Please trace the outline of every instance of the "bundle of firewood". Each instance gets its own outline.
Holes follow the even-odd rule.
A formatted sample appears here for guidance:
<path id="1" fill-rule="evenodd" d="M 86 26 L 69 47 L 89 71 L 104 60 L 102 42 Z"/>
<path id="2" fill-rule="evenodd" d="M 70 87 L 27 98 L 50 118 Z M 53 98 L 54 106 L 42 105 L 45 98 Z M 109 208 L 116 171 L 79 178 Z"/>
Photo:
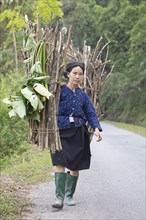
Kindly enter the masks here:
<path id="1" fill-rule="evenodd" d="M 99 97 L 101 90 L 103 84 L 106 78 L 111 74 L 113 67 L 111 67 L 109 71 L 105 70 L 106 65 L 109 64 L 108 55 L 108 46 L 109 42 L 100 49 L 100 42 L 103 38 L 100 38 L 96 45 L 95 49 L 91 49 L 91 47 L 86 45 L 86 42 L 84 42 L 82 52 L 78 49 L 73 47 L 71 36 L 71 27 L 68 28 L 64 27 L 60 29 L 58 23 L 55 28 L 50 27 L 46 26 L 41 29 L 38 28 L 38 25 L 32 23 L 26 19 L 27 25 L 27 29 L 24 31 L 25 35 L 25 39 L 28 39 L 28 36 L 31 36 L 34 42 L 35 46 L 31 48 L 31 50 L 23 50 L 24 61 L 29 60 L 29 62 L 25 62 L 27 75 L 29 77 L 31 77 L 31 70 L 32 66 L 39 62 L 42 70 L 42 75 L 49 75 L 50 79 L 45 86 L 53 95 L 49 99 L 44 99 L 44 108 L 40 112 L 40 120 L 38 121 L 30 118 L 29 122 L 31 134 L 31 142 L 36 143 L 39 147 L 43 148 L 47 147 L 54 151 L 57 149 L 61 151 L 61 145 L 57 123 L 58 106 L 60 90 L 60 86 L 64 83 L 65 78 L 64 78 L 62 73 L 65 69 L 66 65 L 68 62 L 77 60 L 85 63 L 85 69 L 84 78 L 83 82 L 81 86 L 89 95 L 91 99 L 96 110 L 98 116 L 102 115 L 102 109 L 100 103 Z M 92 129 L 88 126 L 90 132 L 93 134 Z M 25 40 L 25 46 L 28 44 L 27 40 Z M 38 46 L 38 44 L 42 45 L 44 46 Z M 36 50 L 36 44 L 38 48 Z M 32 56 L 33 58 L 33 64 L 32 61 Z"/>

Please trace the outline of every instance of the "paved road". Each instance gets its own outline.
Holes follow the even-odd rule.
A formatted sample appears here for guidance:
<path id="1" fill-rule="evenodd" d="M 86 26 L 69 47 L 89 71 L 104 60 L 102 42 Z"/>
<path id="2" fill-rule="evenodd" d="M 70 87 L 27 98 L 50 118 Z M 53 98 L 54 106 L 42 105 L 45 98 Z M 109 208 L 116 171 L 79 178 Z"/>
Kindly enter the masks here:
<path id="1" fill-rule="evenodd" d="M 145 142 L 145 138 L 135 134 L 108 124 L 102 123 L 103 131 L 103 142 L 97 143 L 94 138 L 91 145 L 92 157 L 92 161 L 90 170 L 80 172 L 80 175 L 76 192 L 74 197 L 77 203 L 75 207 L 69 207 L 65 206 L 61 211 L 53 211 L 51 206 L 54 196 L 54 182 L 43 183 L 33 188 L 29 195 L 35 205 L 32 209 L 30 214 L 24 219 L 31 220 L 38 220 L 36 219 L 45 220 L 89 220 L 146 220 L 145 211 Z"/>

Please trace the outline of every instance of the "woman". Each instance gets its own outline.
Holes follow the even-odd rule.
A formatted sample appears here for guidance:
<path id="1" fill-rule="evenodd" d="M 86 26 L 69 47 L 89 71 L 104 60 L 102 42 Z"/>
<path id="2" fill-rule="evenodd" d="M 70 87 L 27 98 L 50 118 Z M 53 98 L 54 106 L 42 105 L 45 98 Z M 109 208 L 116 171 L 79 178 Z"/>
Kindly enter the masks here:
<path id="1" fill-rule="evenodd" d="M 82 82 L 84 73 L 85 65 L 84 63 L 75 61 L 67 64 L 65 75 L 68 79 L 68 84 L 61 87 L 60 98 L 58 112 L 58 124 L 60 135 L 62 147 L 62 152 L 57 151 L 51 154 L 52 162 L 55 167 L 55 174 L 56 196 L 56 201 L 52 205 L 53 208 L 62 208 L 64 204 L 64 197 L 66 201 L 66 205 L 74 207 L 75 203 L 73 199 L 73 195 L 75 191 L 78 178 L 79 174 L 79 170 L 89 169 L 90 165 L 90 156 L 91 158 L 89 135 L 86 125 L 87 121 L 93 129 L 95 134 L 100 142 L 102 138 L 100 132 L 102 129 L 100 125 L 93 106 L 87 94 L 79 88 L 80 83 Z M 70 172 L 65 173 L 65 168 L 69 169 Z"/>

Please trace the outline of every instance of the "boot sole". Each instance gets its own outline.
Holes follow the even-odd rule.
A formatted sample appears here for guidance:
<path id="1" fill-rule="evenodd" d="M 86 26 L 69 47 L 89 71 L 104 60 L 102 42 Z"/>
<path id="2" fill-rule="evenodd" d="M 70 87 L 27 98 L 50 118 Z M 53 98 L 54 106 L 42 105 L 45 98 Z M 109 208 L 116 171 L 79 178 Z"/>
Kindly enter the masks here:
<path id="1" fill-rule="evenodd" d="M 64 206 L 60 206 L 52 205 L 52 207 L 58 209 L 62 209 L 63 207 Z"/>
<path id="2" fill-rule="evenodd" d="M 77 204 L 71 204 L 65 203 L 65 205 L 70 206 L 75 206 Z"/>

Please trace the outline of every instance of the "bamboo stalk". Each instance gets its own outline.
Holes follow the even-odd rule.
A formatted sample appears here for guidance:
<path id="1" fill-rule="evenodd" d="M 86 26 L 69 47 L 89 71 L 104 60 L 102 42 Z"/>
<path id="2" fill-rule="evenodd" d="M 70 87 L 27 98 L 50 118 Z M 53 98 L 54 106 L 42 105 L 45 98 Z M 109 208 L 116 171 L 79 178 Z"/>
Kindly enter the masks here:
<path id="1" fill-rule="evenodd" d="M 15 67 L 17 74 L 18 72 L 18 54 L 17 49 L 16 36 L 14 30 L 13 31 L 13 43 L 14 47 L 15 61 Z"/>

